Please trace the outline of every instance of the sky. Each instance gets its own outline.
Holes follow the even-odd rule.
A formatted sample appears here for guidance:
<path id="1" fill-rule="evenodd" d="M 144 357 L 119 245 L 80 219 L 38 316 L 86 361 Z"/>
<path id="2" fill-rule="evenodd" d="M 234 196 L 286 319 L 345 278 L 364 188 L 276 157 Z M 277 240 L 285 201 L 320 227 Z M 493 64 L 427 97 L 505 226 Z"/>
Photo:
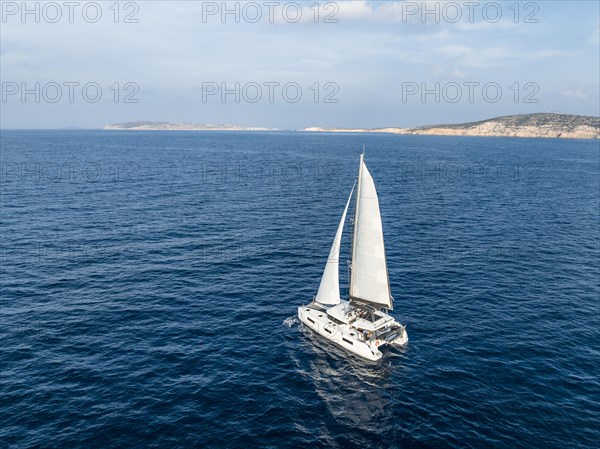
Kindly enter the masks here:
<path id="1" fill-rule="evenodd" d="M 267 1 L 246 2 L 154 1 L 118 2 L 14 2 L 2 0 L 0 28 L 0 80 L 2 85 L 0 128 L 100 128 L 107 124 L 139 120 L 236 125 L 298 130 L 307 127 L 409 127 L 429 124 L 458 123 L 517 113 L 551 112 L 600 116 L 599 1 L 479 2 L 425 1 L 373 2 L 369 1 L 309 2 Z"/>

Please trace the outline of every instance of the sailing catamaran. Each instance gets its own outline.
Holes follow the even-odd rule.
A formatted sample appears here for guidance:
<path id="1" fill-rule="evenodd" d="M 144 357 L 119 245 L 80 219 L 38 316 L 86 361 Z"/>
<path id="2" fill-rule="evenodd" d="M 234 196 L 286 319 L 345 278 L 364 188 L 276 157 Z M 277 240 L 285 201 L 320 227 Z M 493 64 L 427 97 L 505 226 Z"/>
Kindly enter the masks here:
<path id="1" fill-rule="evenodd" d="M 383 356 L 379 348 L 384 345 L 405 345 L 408 341 L 406 327 L 398 322 L 385 311 L 393 309 L 393 297 L 391 296 L 384 244 L 381 218 L 378 199 L 373 179 L 364 162 L 364 152 L 360 157 L 352 247 L 352 258 L 350 270 L 349 300 L 340 299 L 339 276 L 339 252 L 343 229 L 349 205 L 354 191 L 353 187 L 338 226 L 317 294 L 309 305 L 298 307 L 298 317 L 302 323 L 329 340 L 358 355 L 370 360 L 378 360 Z"/>

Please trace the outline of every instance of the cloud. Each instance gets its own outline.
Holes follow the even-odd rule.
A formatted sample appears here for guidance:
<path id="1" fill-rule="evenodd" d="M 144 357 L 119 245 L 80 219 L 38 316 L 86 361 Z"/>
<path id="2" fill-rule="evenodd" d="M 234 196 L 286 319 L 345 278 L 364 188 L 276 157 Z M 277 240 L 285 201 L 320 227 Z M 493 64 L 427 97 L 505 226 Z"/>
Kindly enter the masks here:
<path id="1" fill-rule="evenodd" d="M 265 6 L 262 20 L 256 23 L 235 20 L 230 14 L 225 22 L 220 13 L 203 18 L 201 2 L 139 2 L 138 24 L 113 23 L 109 2 L 104 4 L 105 18 L 98 23 L 64 21 L 57 24 L 11 21 L 0 26 L 0 49 L 3 81 L 28 82 L 98 81 L 106 89 L 114 83 L 136 82 L 140 87 L 140 108 L 152 118 L 176 116 L 184 120 L 200 120 L 195 114 L 205 114 L 208 122 L 221 105 L 208 107 L 197 100 L 203 82 L 227 83 L 300 82 L 309 96 L 312 83 L 336 82 L 340 87 L 340 108 L 333 113 L 330 105 L 311 103 L 310 120 L 326 125 L 338 114 L 352 114 L 356 111 L 373 110 L 372 124 L 388 122 L 390 113 L 396 113 L 406 106 L 397 99 L 403 82 L 432 83 L 455 80 L 480 82 L 497 81 L 506 90 L 515 83 L 535 82 L 541 86 L 553 86 L 554 97 L 544 107 L 562 109 L 577 105 L 583 114 L 592 107 L 598 87 L 598 29 L 580 25 L 592 12 L 555 4 L 544 8 L 558 8 L 540 24 L 515 24 L 507 12 L 501 22 L 469 21 L 465 14 L 458 23 L 423 21 L 421 14 L 407 15 L 408 2 L 423 9 L 423 2 L 319 1 L 319 22 L 315 23 L 314 1 L 301 2 L 302 20 L 295 24 L 282 20 L 283 1 L 276 7 L 274 23 L 269 21 Z M 229 104 L 223 106 L 223 121 L 233 121 L 226 114 L 257 116 L 257 122 L 266 126 L 296 127 L 304 112 L 298 104 L 268 103 L 259 105 Z M 79 117 L 94 118 L 99 106 L 60 103 L 52 115 L 33 104 L 27 114 L 41 127 L 52 118 L 60 119 L 63 109 L 74 117 L 68 124 L 78 124 Z M 113 105 L 115 116 L 134 119 L 141 118 L 131 105 Z M 16 123 L 16 104 L 2 104 L 3 119 Z M 437 104 L 422 104 L 423 123 L 430 114 L 444 114 Z M 196 104 L 185 106 L 187 98 L 196 98 Z M 431 10 L 436 4 L 427 1 L 425 7 Z M 595 45 L 580 45 L 589 38 Z M 106 104 L 106 118 L 113 113 Z M 325 23 L 326 16 L 339 22 Z M 504 10 L 513 3 L 502 3 Z"/>
<path id="2" fill-rule="evenodd" d="M 589 42 L 596 45 L 600 45 L 600 28 L 598 28 L 593 32 L 592 32 L 589 38 Z"/>
<path id="3" fill-rule="evenodd" d="M 578 90 L 565 90 L 560 92 L 560 94 L 564 97 L 578 99 L 586 100 L 588 99 L 588 95 L 581 90 L 577 89 Z"/>
<path id="4" fill-rule="evenodd" d="M 463 72 L 458 69 L 454 69 L 452 73 L 449 75 L 453 78 L 465 78 L 467 77 L 466 73 Z"/>

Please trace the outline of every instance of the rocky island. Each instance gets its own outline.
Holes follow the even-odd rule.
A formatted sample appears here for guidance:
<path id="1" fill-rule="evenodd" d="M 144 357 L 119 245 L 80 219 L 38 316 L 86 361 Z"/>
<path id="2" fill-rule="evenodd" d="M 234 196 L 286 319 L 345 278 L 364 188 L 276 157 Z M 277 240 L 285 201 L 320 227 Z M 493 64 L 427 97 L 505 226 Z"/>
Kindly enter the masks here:
<path id="1" fill-rule="evenodd" d="M 321 128 L 317 127 L 305 128 L 304 131 L 317 132 L 368 132 L 402 134 L 423 135 L 488 136 L 513 137 L 594 139 L 600 139 L 600 117 L 550 113 L 532 113 L 534 114 L 513 115 L 498 117 L 480 121 L 458 124 L 430 125 L 412 128 L 397 128 L 393 127 L 385 128 L 360 129 L 344 128 Z"/>
<path id="2" fill-rule="evenodd" d="M 421 135 L 517 137 L 542 138 L 600 139 L 600 117 L 551 113 L 533 113 L 529 114 L 503 116 L 480 121 L 457 124 L 451 124 L 429 125 L 411 128 L 392 127 L 382 128 L 335 128 L 313 127 L 305 128 L 300 131 L 307 132 L 342 132 L 365 133 L 383 133 Z M 145 121 L 135 121 L 105 125 L 104 130 L 147 130 L 208 131 L 276 131 L 276 128 L 254 127 L 247 127 L 236 125 L 208 124 L 180 123 Z"/>
<path id="3" fill-rule="evenodd" d="M 276 129 L 271 128 L 253 127 L 246 127 L 235 125 L 207 124 L 179 123 L 145 121 L 135 121 L 105 125 L 103 129 L 108 130 L 161 130 L 206 131 L 271 131 Z"/>

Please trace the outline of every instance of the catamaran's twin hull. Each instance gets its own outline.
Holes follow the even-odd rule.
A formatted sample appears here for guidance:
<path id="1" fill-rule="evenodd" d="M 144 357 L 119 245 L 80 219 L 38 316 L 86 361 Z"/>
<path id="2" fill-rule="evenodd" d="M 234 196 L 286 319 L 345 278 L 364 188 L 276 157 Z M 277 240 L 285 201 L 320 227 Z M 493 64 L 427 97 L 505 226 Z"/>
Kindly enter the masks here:
<path id="1" fill-rule="evenodd" d="M 404 345 L 408 342 L 408 338 L 405 328 L 394 321 L 394 324 L 398 326 L 398 330 L 380 338 L 375 337 L 364 339 L 360 331 L 348 324 L 334 322 L 328 315 L 326 310 L 314 308 L 310 305 L 298 307 L 298 316 L 300 321 L 305 325 L 320 335 L 353 353 L 369 360 L 375 361 L 381 358 L 382 354 L 379 348 L 385 344 Z"/>
<path id="2" fill-rule="evenodd" d="M 391 294 L 387 267 L 379 202 L 373 178 L 365 164 L 364 152 L 360 157 L 357 181 L 352 189 L 340 220 L 318 290 L 311 304 L 298 308 L 298 316 L 302 323 L 322 336 L 353 353 L 370 360 L 378 360 L 383 356 L 378 347 L 384 345 L 399 345 L 406 344 L 408 340 L 405 328 L 383 310 L 393 309 L 393 299 Z M 357 190 L 354 218 L 354 232 L 352 242 L 352 257 L 349 296 L 354 300 L 355 304 L 340 299 L 339 272 L 339 253 L 344 225 L 355 186 Z"/>

